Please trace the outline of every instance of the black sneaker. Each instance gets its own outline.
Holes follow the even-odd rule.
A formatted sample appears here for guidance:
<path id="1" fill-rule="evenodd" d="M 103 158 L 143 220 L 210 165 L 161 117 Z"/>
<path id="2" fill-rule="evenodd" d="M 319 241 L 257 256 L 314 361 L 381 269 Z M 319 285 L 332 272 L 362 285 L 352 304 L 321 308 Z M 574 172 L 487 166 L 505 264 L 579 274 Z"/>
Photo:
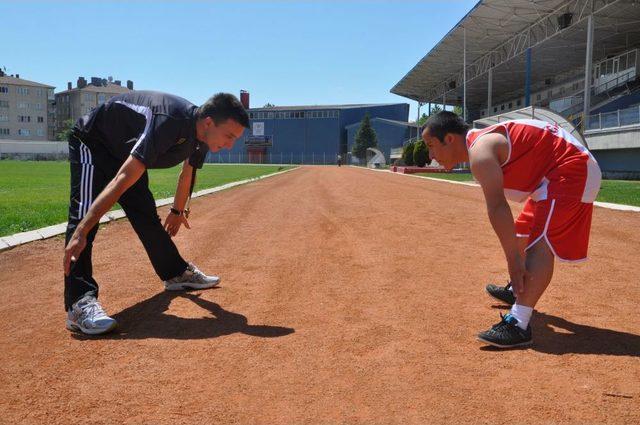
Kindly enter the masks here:
<path id="1" fill-rule="evenodd" d="M 530 326 L 525 330 L 521 329 L 517 324 L 518 322 L 516 318 L 510 314 L 502 315 L 501 313 L 501 322 L 493 326 L 488 330 L 477 335 L 479 340 L 494 346 L 502 348 L 507 348 L 525 346 L 532 344 L 532 335 Z"/>
<path id="2" fill-rule="evenodd" d="M 486 289 L 487 293 L 494 298 L 507 304 L 512 305 L 516 302 L 516 298 L 513 293 L 510 289 L 512 284 L 510 282 L 504 287 L 499 286 L 492 284 L 487 284 Z"/>

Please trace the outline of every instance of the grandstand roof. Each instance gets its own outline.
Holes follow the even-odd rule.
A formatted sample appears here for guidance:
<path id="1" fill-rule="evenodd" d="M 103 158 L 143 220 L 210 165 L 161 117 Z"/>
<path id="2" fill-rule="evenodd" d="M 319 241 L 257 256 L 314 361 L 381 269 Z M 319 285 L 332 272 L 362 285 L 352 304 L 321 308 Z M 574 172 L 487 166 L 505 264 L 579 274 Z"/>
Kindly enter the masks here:
<path id="1" fill-rule="evenodd" d="M 626 51 L 640 44 L 640 32 L 636 31 L 640 16 L 640 3 L 636 0 L 481 0 L 444 37 L 438 44 L 434 47 L 392 88 L 390 92 L 421 102 L 439 102 L 445 92 L 447 104 L 461 105 L 463 90 L 463 41 L 466 28 L 467 60 L 467 105 L 486 103 L 487 95 L 488 70 L 493 66 L 493 103 L 515 92 L 524 93 L 525 67 L 525 52 L 527 47 L 532 47 L 532 92 L 538 86 L 544 85 L 544 80 L 558 78 L 567 73 L 584 70 L 586 47 L 586 31 L 588 14 L 593 9 L 594 21 L 594 41 L 593 60 L 597 61 L 610 55 Z M 566 26 L 561 26 L 562 15 L 572 14 Z M 448 85 L 455 80 L 455 88 Z"/>

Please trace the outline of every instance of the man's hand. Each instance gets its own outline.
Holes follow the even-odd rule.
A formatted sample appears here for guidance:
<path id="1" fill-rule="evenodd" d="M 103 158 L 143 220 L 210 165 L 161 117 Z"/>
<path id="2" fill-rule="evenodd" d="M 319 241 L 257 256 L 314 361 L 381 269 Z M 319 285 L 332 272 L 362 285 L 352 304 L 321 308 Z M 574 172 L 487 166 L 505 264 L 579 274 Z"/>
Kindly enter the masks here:
<path id="1" fill-rule="evenodd" d="M 190 226 L 186 217 L 184 214 L 179 215 L 169 212 L 165 220 L 164 224 L 164 228 L 171 237 L 175 236 L 178 232 L 183 223 L 187 229 L 190 229 Z"/>
<path id="2" fill-rule="evenodd" d="M 527 272 L 524 259 L 518 254 L 515 257 L 507 259 L 509 273 L 515 297 L 524 292 L 525 285 L 528 279 L 528 272 Z"/>
<path id="3" fill-rule="evenodd" d="M 87 242 L 86 238 L 77 228 L 65 248 L 63 264 L 65 276 L 69 275 L 71 266 L 71 262 L 75 262 L 79 257 L 81 253 L 85 247 Z"/>
<path id="4" fill-rule="evenodd" d="M 72 237 L 66 247 L 63 263 L 65 275 L 69 276 L 70 268 L 70 263 L 78 259 L 87 242 L 86 235 L 98 224 L 101 217 L 115 204 L 122 194 L 138 180 L 144 173 L 146 169 L 145 165 L 133 156 L 129 156 L 119 170 L 116 175 L 107 185 L 91 205 L 85 217 L 81 220 Z"/>

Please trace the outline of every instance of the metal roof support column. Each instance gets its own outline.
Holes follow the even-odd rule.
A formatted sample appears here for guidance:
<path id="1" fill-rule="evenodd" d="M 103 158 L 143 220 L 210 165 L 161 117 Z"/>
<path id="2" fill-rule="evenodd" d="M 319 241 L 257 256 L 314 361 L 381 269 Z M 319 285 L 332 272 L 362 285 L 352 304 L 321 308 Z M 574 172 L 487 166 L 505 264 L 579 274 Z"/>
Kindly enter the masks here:
<path id="1" fill-rule="evenodd" d="M 466 107 L 466 29 L 467 28 L 463 27 L 463 110 L 462 108 L 463 115 L 463 119 L 466 123 L 467 112 Z"/>
<path id="2" fill-rule="evenodd" d="M 593 43 L 594 27 L 592 14 L 588 15 L 587 28 L 587 37 L 585 71 L 583 109 L 582 132 L 589 128 L 589 120 L 591 97 L 591 85 L 592 65 Z"/>
<path id="3" fill-rule="evenodd" d="M 487 103 L 487 115 L 485 116 L 491 116 L 492 102 L 492 77 L 493 71 L 492 73 L 493 68 L 489 68 L 488 73 L 488 82 Z"/>
<path id="4" fill-rule="evenodd" d="M 422 102 L 418 102 L 417 116 L 416 123 L 416 139 L 418 139 L 418 129 L 420 117 L 420 113 L 421 107 L 423 103 Z"/>
<path id="5" fill-rule="evenodd" d="M 526 49 L 526 65 L 525 88 L 525 108 L 531 105 L 530 97 L 531 83 L 531 49 L 530 47 Z"/>

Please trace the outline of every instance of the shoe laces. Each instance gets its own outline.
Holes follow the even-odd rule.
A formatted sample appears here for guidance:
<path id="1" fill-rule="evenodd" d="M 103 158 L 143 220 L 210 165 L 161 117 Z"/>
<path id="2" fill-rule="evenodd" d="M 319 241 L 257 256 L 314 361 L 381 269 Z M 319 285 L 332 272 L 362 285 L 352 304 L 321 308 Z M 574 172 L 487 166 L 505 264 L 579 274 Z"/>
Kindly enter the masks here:
<path id="1" fill-rule="evenodd" d="M 206 275 L 201 271 L 194 265 L 190 263 L 189 264 L 187 268 L 187 271 L 189 271 L 193 274 L 191 280 L 196 280 L 202 283 L 207 280 L 206 279 Z"/>
<path id="2" fill-rule="evenodd" d="M 492 330 L 499 331 L 507 327 L 516 325 L 517 321 L 517 319 L 512 315 L 508 313 L 504 315 L 500 312 L 501 321 L 498 323 L 492 326 Z"/>
<path id="3" fill-rule="evenodd" d="M 106 313 L 101 305 L 97 300 L 93 300 L 83 304 L 79 304 L 78 307 L 81 311 L 80 315 L 82 319 L 88 318 L 92 318 L 94 319 L 104 317 L 106 316 Z"/>

